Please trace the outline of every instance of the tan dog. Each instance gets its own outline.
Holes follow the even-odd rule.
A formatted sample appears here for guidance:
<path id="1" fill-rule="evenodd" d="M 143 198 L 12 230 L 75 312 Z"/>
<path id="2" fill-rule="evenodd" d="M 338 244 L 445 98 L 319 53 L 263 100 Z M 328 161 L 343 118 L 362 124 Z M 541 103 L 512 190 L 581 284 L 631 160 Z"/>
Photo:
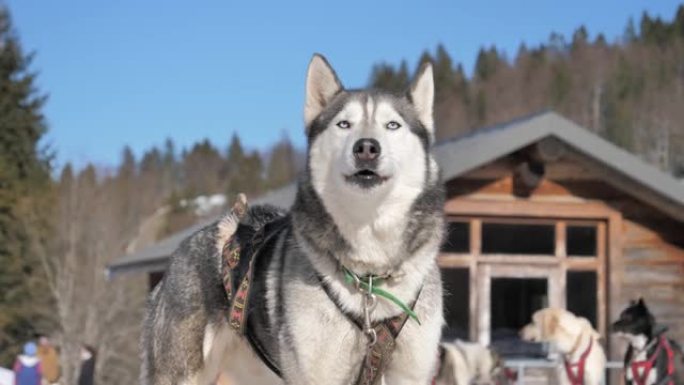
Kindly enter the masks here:
<path id="1" fill-rule="evenodd" d="M 498 354 L 492 350 L 480 344 L 456 340 L 452 342 L 442 342 L 440 345 L 440 369 L 436 378 L 435 385 L 500 384 L 504 384 L 499 379 L 503 373 L 502 363 Z"/>
<path id="2" fill-rule="evenodd" d="M 589 321 L 583 317 L 579 317 L 564 309 L 552 308 L 547 308 L 535 312 L 532 318 L 532 322 L 524 327 L 520 333 L 523 340 L 533 342 L 548 342 L 562 355 L 564 362 L 558 368 L 558 376 L 560 384 L 579 385 L 601 385 L 605 370 L 606 357 L 599 340 L 601 335 L 593 329 Z"/>

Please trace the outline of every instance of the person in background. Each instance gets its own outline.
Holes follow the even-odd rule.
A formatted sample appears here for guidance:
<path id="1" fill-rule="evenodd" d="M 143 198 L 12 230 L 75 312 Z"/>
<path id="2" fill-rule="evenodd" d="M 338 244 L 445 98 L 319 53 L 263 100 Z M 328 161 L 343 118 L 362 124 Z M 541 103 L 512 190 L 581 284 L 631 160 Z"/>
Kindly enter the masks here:
<path id="1" fill-rule="evenodd" d="M 88 345 L 84 344 L 81 348 L 81 366 L 80 373 L 78 381 L 78 385 L 94 385 L 95 361 L 96 357 L 96 353 L 94 348 Z"/>
<path id="2" fill-rule="evenodd" d="M 39 358 L 36 356 L 37 350 L 37 345 L 33 342 L 27 342 L 23 348 L 23 354 L 19 355 L 14 365 L 15 381 L 15 385 L 41 385 L 41 367 Z"/>
<path id="3" fill-rule="evenodd" d="M 37 355 L 40 361 L 43 379 L 48 384 L 54 384 L 58 381 L 60 373 L 58 352 L 46 336 L 41 336 L 39 339 L 39 343 Z"/>

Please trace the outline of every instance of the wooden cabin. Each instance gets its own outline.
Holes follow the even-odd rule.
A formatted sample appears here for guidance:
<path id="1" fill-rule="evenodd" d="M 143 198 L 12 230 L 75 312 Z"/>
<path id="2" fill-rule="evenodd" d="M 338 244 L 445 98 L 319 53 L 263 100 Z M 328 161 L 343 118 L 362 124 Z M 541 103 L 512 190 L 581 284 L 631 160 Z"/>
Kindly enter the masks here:
<path id="1" fill-rule="evenodd" d="M 673 337 L 684 342 L 684 185 L 589 131 L 552 112 L 547 112 L 487 128 L 438 144 L 433 151 L 441 167 L 447 190 L 447 199 L 444 209 L 448 222 L 447 235 L 439 262 L 442 268 L 445 288 L 446 337 L 459 337 L 494 345 L 508 356 L 536 355 L 535 347 L 521 344 L 516 332 L 529 321 L 533 312 L 547 306 L 563 307 L 587 318 L 607 339 L 613 359 L 622 354 L 622 349 L 609 336 L 609 325 L 632 298 L 643 297 L 659 321 L 669 326 Z M 147 272 L 154 284 L 161 276 L 168 256 L 181 240 L 204 224 L 200 224 L 162 241 L 157 245 L 121 259 L 110 266 L 110 275 L 133 271 Z M 294 198 L 295 187 L 289 186 L 260 200 L 289 208 Z"/>
<path id="2" fill-rule="evenodd" d="M 439 260 L 448 294 L 445 300 L 448 334 L 497 346 L 505 354 L 526 354 L 517 338 L 517 332 L 537 309 L 549 306 L 565 308 L 588 319 L 607 340 L 615 358 L 623 352 L 610 337 L 609 327 L 632 298 L 643 297 L 658 321 L 669 326 L 672 336 L 684 341 L 684 186 L 671 177 L 647 165 L 634 156 L 554 113 L 549 112 L 484 129 L 439 145 L 435 151 L 443 170 L 448 195 L 445 210 L 449 225 L 444 248 Z"/>

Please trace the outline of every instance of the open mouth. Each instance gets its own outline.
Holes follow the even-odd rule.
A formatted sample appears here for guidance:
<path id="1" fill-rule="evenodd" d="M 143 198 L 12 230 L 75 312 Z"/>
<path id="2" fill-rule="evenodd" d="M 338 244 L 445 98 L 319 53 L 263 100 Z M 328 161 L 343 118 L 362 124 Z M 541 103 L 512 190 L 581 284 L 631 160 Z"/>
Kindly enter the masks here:
<path id="1" fill-rule="evenodd" d="M 358 185 L 363 188 L 370 188 L 380 184 L 386 181 L 390 177 L 385 177 L 380 175 L 374 171 L 370 169 L 362 169 L 351 175 L 346 175 L 345 178 L 348 182 Z"/>

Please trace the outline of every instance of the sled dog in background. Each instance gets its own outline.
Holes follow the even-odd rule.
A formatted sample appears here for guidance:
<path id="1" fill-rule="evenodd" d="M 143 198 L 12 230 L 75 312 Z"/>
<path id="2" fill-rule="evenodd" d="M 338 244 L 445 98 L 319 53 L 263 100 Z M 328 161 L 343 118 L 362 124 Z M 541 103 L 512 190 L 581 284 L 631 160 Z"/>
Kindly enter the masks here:
<path id="1" fill-rule="evenodd" d="M 440 345 L 440 368 L 437 375 L 435 385 L 468 385 L 472 384 L 487 385 L 504 385 L 508 383 L 503 363 L 500 357 L 495 351 L 480 344 L 458 340 L 451 342 L 442 342 Z"/>
<path id="2" fill-rule="evenodd" d="M 336 385 L 385 383 L 393 385 L 430 383 L 437 366 L 438 346 L 443 323 L 440 273 L 436 261 L 443 234 L 443 192 L 436 163 L 429 152 L 434 140 L 433 106 L 434 88 L 432 67 L 428 63 L 419 69 L 408 92 L 399 95 L 373 90 L 346 90 L 324 57 L 315 55 L 308 66 L 304 115 L 308 145 L 306 171 L 300 180 L 294 205 L 290 212 L 256 206 L 242 214 L 240 209 L 189 237 L 174 253 L 163 280 L 152 293 L 148 304 L 142 340 L 142 383 L 148 385 L 204 385 L 214 380 L 219 372 L 228 370 L 233 378 L 270 381 L 278 374 L 285 384 Z M 392 353 L 378 362 L 369 352 L 369 342 Z M 245 367 L 258 368 L 257 373 L 243 373 Z M 244 284 L 235 285 L 236 276 Z"/>
<path id="3" fill-rule="evenodd" d="M 559 383 L 565 385 L 600 385 L 604 379 L 606 360 L 605 353 L 600 342 L 600 334 L 591 325 L 587 319 L 577 316 L 566 310 L 557 308 L 546 308 L 533 313 L 532 322 L 521 329 L 521 336 L 523 340 L 533 342 L 547 342 L 561 354 L 564 362 L 557 370 Z"/>
<path id="4" fill-rule="evenodd" d="M 622 311 L 619 319 L 612 324 L 612 331 L 619 337 L 626 339 L 629 345 L 624 358 L 624 371 L 626 385 L 684 385 L 684 355 L 681 348 L 675 341 L 668 339 L 665 335 L 667 328 L 658 325 L 654 317 L 650 312 L 644 301 L 641 297 L 638 301 L 631 301 L 630 305 Z"/>

